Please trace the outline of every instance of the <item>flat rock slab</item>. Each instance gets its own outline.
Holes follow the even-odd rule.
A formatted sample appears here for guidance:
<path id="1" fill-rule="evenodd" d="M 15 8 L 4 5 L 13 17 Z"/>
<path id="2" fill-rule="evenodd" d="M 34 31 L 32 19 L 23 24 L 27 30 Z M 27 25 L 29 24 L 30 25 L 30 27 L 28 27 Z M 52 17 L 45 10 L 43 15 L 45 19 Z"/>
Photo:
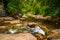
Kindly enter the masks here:
<path id="1" fill-rule="evenodd" d="M 34 36 L 29 33 L 21 33 L 17 34 L 0 34 L 0 40 L 37 40 Z"/>
<path id="2" fill-rule="evenodd" d="M 5 20 L 3 21 L 7 20 L 5 21 L 9 20 L 7 21 L 11 20 L 15 20 L 14 19 L 13 17 L 0 17 L 0 20 Z"/>
<path id="3" fill-rule="evenodd" d="M 5 23 L 9 23 L 14 24 L 22 22 L 19 20 L 13 20 L 11 21 L 4 21 Z"/>

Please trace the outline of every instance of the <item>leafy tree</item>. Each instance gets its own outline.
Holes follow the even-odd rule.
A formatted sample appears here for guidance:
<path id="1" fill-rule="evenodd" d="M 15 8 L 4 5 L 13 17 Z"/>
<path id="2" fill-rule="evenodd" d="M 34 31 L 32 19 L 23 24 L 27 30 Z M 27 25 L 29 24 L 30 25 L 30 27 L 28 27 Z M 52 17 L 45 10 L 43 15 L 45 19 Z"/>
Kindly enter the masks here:
<path id="1" fill-rule="evenodd" d="M 19 13 L 24 14 L 30 13 L 35 14 L 39 14 L 45 16 L 59 16 L 60 14 L 60 10 L 59 12 L 60 8 L 60 2 L 59 4 L 60 1 L 58 0 L 9 0 L 9 1 L 6 6 L 5 9 L 8 15 L 9 15 L 9 14 L 13 16 L 19 14 Z"/>

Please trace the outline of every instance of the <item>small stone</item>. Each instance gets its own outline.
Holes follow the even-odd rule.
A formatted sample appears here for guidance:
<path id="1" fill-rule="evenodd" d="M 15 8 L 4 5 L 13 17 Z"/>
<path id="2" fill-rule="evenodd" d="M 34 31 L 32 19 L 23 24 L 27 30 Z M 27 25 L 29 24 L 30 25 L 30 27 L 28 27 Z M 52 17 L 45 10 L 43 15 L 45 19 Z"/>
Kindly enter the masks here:
<path id="1" fill-rule="evenodd" d="M 22 21 L 18 20 L 14 20 L 10 21 L 3 21 L 6 23 L 12 23 L 10 24 L 20 23 Z"/>
<path id="2" fill-rule="evenodd" d="M 27 16 L 35 17 L 35 15 L 31 14 L 27 14 Z"/>
<path id="3" fill-rule="evenodd" d="M 31 26 L 33 26 L 38 25 L 38 24 L 34 22 L 30 22 L 26 25 Z"/>
<path id="4" fill-rule="evenodd" d="M 28 18 L 28 16 L 24 14 L 22 17 L 23 18 Z"/>
<path id="5" fill-rule="evenodd" d="M 20 20 L 15 20 L 11 21 L 11 24 L 18 23 L 20 23 Z"/>
<path id="6" fill-rule="evenodd" d="M 3 21 L 8 20 L 14 20 L 14 18 L 12 17 L 1 17 L 0 20 L 5 20 Z"/>
<path id="7" fill-rule="evenodd" d="M 19 27 L 23 25 L 24 24 L 17 24 L 14 26 L 18 26 Z"/>

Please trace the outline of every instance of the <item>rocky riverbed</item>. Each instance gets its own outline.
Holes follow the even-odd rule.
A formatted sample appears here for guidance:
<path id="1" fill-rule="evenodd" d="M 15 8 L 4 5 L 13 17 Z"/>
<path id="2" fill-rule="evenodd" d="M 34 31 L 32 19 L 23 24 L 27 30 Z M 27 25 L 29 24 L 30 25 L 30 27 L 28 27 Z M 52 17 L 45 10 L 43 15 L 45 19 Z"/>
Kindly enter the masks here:
<path id="1" fill-rule="evenodd" d="M 27 25 L 31 26 L 32 25 L 34 27 L 33 25 L 37 25 L 40 26 L 42 30 L 44 30 L 46 34 L 45 34 L 45 36 L 40 34 L 40 33 L 32 34 L 33 35 L 37 38 L 37 40 L 49 40 L 50 39 L 52 40 L 52 39 L 59 39 L 60 38 L 60 33 L 59 33 L 60 32 L 60 29 L 54 28 L 54 26 L 51 25 L 51 24 L 48 25 L 49 24 L 43 23 L 38 21 L 30 21 L 25 18 L 21 18 L 21 19 L 15 19 L 11 17 L 0 17 L 0 37 L 2 37 L 1 39 L 4 40 L 5 39 L 5 37 L 7 38 L 6 36 L 9 34 L 12 34 L 9 32 L 9 29 L 14 29 L 14 30 L 17 29 L 17 32 L 10 36 L 12 36 L 12 39 L 17 40 L 13 38 L 13 37 L 16 37 L 12 35 L 15 35 L 15 34 L 23 33 L 24 36 L 24 32 L 29 33 L 30 31 L 28 29 L 23 29 L 26 28 Z M 3 37 L 1 36 L 1 33 L 2 35 L 7 34 L 4 36 Z M 27 39 L 27 40 L 30 40 L 30 39 Z M 2 39 L 2 38 L 4 38 L 4 39 Z M 22 39 L 23 40 L 23 38 Z M 30 33 L 31 34 L 31 33 Z M 27 36 L 27 35 L 26 35 Z M 8 37 L 9 38 L 9 37 Z M 10 40 L 10 39 L 9 39 Z M 18 39 L 17 39 L 18 40 Z M 35 40 L 35 39 L 34 40 Z"/>
<path id="2" fill-rule="evenodd" d="M 43 17 L 40 15 L 32 15 L 30 14 L 24 15 L 21 17 L 18 16 L 18 15 L 15 17 L 19 19 L 14 19 L 16 18 L 6 16 L 3 9 L 3 5 L 0 4 L 0 40 L 60 40 L 60 19 L 58 17 L 57 19 L 53 18 L 49 17 L 51 16 Z M 45 35 L 43 35 L 39 33 L 32 34 L 30 33 L 31 31 L 25 26 L 33 26 L 33 29 L 35 25 L 36 27 L 38 25 L 45 33 Z M 54 20 L 53 21 L 53 19 L 54 19 Z M 26 30 L 26 28 L 27 28 L 27 29 Z"/>

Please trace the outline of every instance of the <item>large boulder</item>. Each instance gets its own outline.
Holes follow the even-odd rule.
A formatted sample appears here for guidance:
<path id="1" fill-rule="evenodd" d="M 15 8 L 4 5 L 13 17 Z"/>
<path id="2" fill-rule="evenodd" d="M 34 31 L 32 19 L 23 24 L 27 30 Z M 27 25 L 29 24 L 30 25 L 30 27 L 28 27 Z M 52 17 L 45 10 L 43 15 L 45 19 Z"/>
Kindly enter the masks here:
<path id="1" fill-rule="evenodd" d="M 34 36 L 29 33 L 21 33 L 17 34 L 0 34 L 0 40 L 37 40 Z"/>

